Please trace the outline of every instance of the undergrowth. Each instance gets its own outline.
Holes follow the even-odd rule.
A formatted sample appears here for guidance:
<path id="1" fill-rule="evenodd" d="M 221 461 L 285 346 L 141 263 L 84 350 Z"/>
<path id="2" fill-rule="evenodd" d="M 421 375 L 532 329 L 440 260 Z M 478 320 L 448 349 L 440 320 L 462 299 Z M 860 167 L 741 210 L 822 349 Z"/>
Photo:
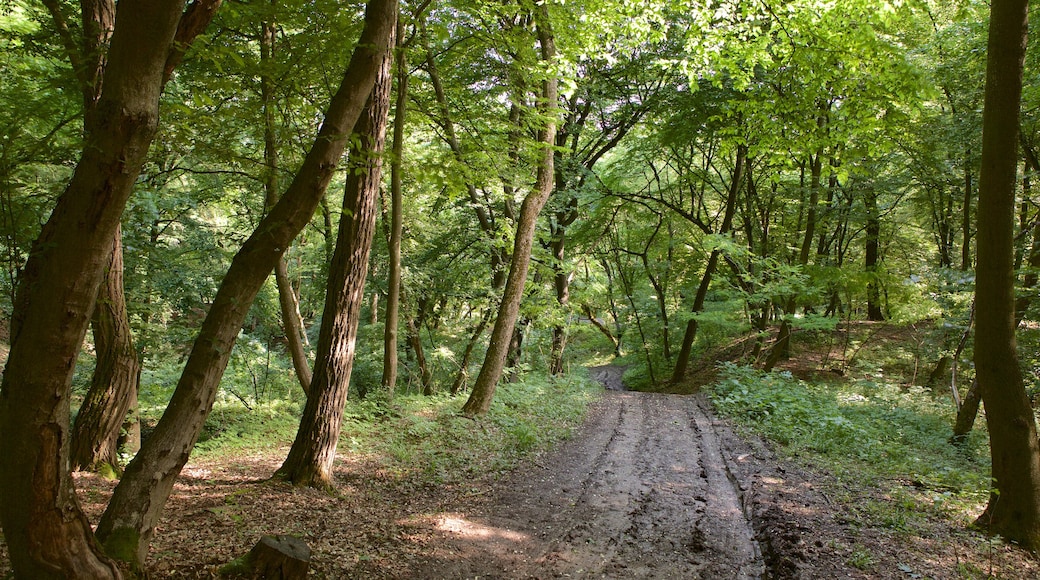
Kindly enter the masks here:
<path id="1" fill-rule="evenodd" d="M 838 477 L 866 486 L 888 482 L 887 490 L 918 490 L 925 494 L 933 507 L 963 514 L 985 500 L 989 492 L 989 458 L 985 433 L 977 428 L 963 446 L 949 444 L 953 417 L 948 402 L 939 400 L 927 389 L 867 380 L 815 383 L 798 380 L 787 372 L 768 372 L 723 362 L 719 381 L 710 388 L 711 397 L 719 411 L 777 444 L 782 453 L 824 466 Z M 894 528 L 902 527 L 900 522 L 892 522 Z"/>
<path id="2" fill-rule="evenodd" d="M 347 403 L 337 452 L 376 461 L 388 474 L 397 477 L 412 477 L 431 484 L 459 482 L 485 473 L 506 470 L 527 454 L 544 449 L 568 435 L 581 423 L 588 405 L 602 389 L 583 372 L 576 372 L 571 376 L 552 380 L 529 376 L 522 382 L 500 385 L 487 417 L 474 419 L 461 415 L 462 398 L 445 394 L 433 396 L 406 394 L 389 399 L 381 391 Z M 302 403 L 275 401 L 253 404 L 250 409 L 236 400 L 224 399 L 215 405 L 192 455 L 214 461 L 251 453 L 285 453 L 292 442 L 298 425 Z"/>

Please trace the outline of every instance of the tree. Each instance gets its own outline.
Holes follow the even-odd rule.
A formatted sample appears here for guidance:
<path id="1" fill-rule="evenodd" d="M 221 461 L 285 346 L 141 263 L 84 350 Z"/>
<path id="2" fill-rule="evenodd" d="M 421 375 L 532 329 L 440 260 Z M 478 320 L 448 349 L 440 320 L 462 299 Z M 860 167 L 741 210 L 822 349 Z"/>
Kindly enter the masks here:
<path id="1" fill-rule="evenodd" d="M 114 238 L 115 243 L 98 296 L 92 317 L 93 336 L 97 362 L 91 385 L 73 424 L 72 445 L 70 453 L 72 470 L 119 470 L 118 445 L 120 431 L 128 412 L 136 401 L 140 365 L 131 336 L 123 289 L 123 256 L 121 240 L 121 230 L 118 226 Z"/>
<path id="2" fill-rule="evenodd" d="M 1014 253 L 1013 231 L 1017 177 L 1016 153 L 1028 19 L 1028 2 L 1024 0 L 994 0 L 991 5 L 983 127 L 977 230 L 975 363 L 977 378 L 985 407 L 990 440 L 994 489 L 986 509 L 977 522 L 992 531 L 1036 551 L 1040 549 L 1040 447 L 1033 410 L 1025 390 L 1016 349 L 1013 257 Z"/>
<path id="3" fill-rule="evenodd" d="M 356 340 L 376 214 L 376 202 L 380 186 L 383 151 L 392 82 L 392 36 L 367 105 L 355 129 L 359 139 L 350 151 L 345 193 L 335 252 L 330 268 L 326 300 L 318 342 L 313 382 L 294 442 L 285 461 L 275 475 L 296 485 L 328 488 L 332 486 L 332 471 L 355 354 Z"/>
<path id="4" fill-rule="evenodd" d="M 525 197 L 521 206 L 508 275 L 485 359 L 470 396 L 463 408 L 466 415 L 485 415 L 490 408 L 495 388 L 503 373 L 510 343 L 518 316 L 530 261 L 537 217 L 554 189 L 554 152 L 552 147 L 555 142 L 558 91 L 556 73 L 549 73 L 548 78 L 543 79 L 538 107 L 544 119 L 538 133 L 538 141 L 541 147 L 535 187 Z M 556 52 L 547 3 L 535 8 L 534 17 L 540 48 L 540 57 L 543 62 L 550 63 L 554 60 Z"/>
<path id="5" fill-rule="evenodd" d="M 96 534 L 109 551 L 139 567 L 143 561 L 157 522 L 177 476 L 187 461 L 215 400 L 220 379 L 227 365 L 233 346 L 254 298 L 287 247 L 309 221 L 324 195 L 353 128 L 370 93 L 396 24 L 396 0 L 372 0 L 366 8 L 364 29 L 312 146 L 290 185 L 239 250 L 222 281 L 199 331 L 170 403 L 151 435 L 127 467 L 97 528 Z"/>
<path id="6" fill-rule="evenodd" d="M 277 203 L 279 194 L 279 160 L 275 121 L 275 81 L 272 72 L 277 32 L 277 27 L 272 17 L 261 22 L 260 41 L 260 86 L 264 123 L 264 169 L 265 209 L 270 210 Z M 290 279 L 286 261 L 284 257 L 275 264 L 275 276 L 282 322 L 287 345 L 298 380 L 304 393 L 309 393 L 312 376 L 304 345 L 305 334 L 299 310 L 299 301 Z"/>
<path id="7" fill-rule="evenodd" d="M 69 389 L 76 355 L 82 342 L 124 207 L 138 176 L 157 127 L 159 97 L 171 58 L 183 49 L 174 45 L 182 21 L 183 2 L 163 0 L 145 3 L 119 3 L 104 69 L 100 74 L 100 95 L 91 115 L 85 120 L 86 132 L 82 154 L 69 183 L 35 243 L 19 283 L 11 324 L 11 346 L 0 394 L 0 517 L 16 574 L 29 578 L 86 577 L 119 578 L 118 568 L 101 552 L 76 501 L 68 468 L 69 436 Z M 85 4 L 86 11 L 107 6 Z"/>
<path id="8" fill-rule="evenodd" d="M 388 239 L 388 277 L 387 304 L 385 309 L 384 346 L 384 355 L 382 385 L 392 396 L 396 387 L 398 367 L 398 335 L 401 282 L 401 240 L 403 229 L 402 170 L 404 147 L 404 133 L 407 111 L 409 77 L 407 55 L 407 46 L 403 39 L 403 23 L 399 18 L 397 34 L 398 45 L 396 51 L 397 75 L 397 84 L 392 145 L 390 201 L 390 229 Z"/>

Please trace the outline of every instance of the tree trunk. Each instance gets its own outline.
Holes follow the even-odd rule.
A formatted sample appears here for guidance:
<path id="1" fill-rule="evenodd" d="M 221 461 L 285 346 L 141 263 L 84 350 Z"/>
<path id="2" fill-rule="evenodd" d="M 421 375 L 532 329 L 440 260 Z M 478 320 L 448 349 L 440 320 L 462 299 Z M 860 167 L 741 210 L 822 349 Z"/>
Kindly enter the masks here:
<path id="1" fill-rule="evenodd" d="M 398 336 L 400 296 L 402 280 L 401 263 L 401 244 L 403 225 L 402 172 L 404 130 L 406 121 L 409 75 L 406 54 L 407 50 L 403 43 L 403 25 L 399 18 L 397 34 L 396 67 L 397 84 L 391 162 L 391 224 L 388 245 L 389 258 L 388 289 L 384 328 L 384 350 L 383 371 L 381 383 L 392 398 L 396 386 L 398 370 Z"/>
<path id="2" fill-rule="evenodd" d="M 1032 550 L 1040 549 L 1040 452 L 1034 415 L 1024 385 L 1016 350 L 1014 309 L 1013 232 L 1017 175 L 1016 151 L 1028 14 L 1026 0 L 994 0 L 991 5 L 991 18 L 989 34 L 977 229 L 975 365 L 991 440 L 992 478 L 995 487 L 985 511 L 977 521 L 991 531 Z"/>
<path id="3" fill-rule="evenodd" d="M 496 386 L 502 375 L 508 348 L 519 312 L 530 261 L 537 218 L 553 189 L 554 181 L 554 153 L 552 147 L 555 141 L 558 80 L 554 76 L 543 81 L 542 94 L 539 103 L 540 112 L 545 118 L 544 125 L 539 131 L 539 141 L 543 146 L 539 163 L 535 188 L 525 197 L 521 207 L 508 276 L 486 356 L 469 398 L 462 412 L 469 415 L 485 415 L 490 408 Z M 535 7 L 535 21 L 539 39 L 542 62 L 549 63 L 554 62 L 556 53 L 547 4 Z"/>
<path id="4" fill-rule="evenodd" d="M 275 475 L 296 485 L 329 488 L 333 485 L 332 472 L 355 353 L 356 335 L 361 316 L 362 301 L 376 219 L 376 205 L 381 179 L 382 157 L 391 88 L 391 57 L 388 51 L 367 106 L 357 125 L 356 132 L 360 137 L 358 145 L 351 147 L 343 204 L 336 248 L 330 269 L 326 299 L 318 342 L 312 391 L 307 401 L 295 440 L 285 461 Z"/>
<path id="5" fill-rule="evenodd" d="M 123 287 L 123 260 L 120 228 L 117 227 L 113 249 L 104 282 L 99 288 L 99 293 L 92 320 L 97 363 L 91 385 L 74 421 L 70 457 L 72 470 L 98 470 L 108 468 L 118 472 L 118 444 L 121 427 L 136 399 L 140 366 L 130 332 Z"/>
<path id="6" fill-rule="evenodd" d="M 877 192 L 871 187 L 865 192 L 864 199 L 866 213 L 865 260 L 865 271 L 869 277 L 867 288 L 867 298 L 868 320 L 873 321 L 883 321 L 884 317 L 881 307 L 880 284 L 878 278 L 880 223 L 877 204 Z"/>
<path id="7" fill-rule="evenodd" d="M 471 334 L 463 353 L 462 359 L 459 364 L 459 368 L 457 372 L 450 391 L 451 395 L 456 395 L 462 390 L 466 383 L 468 376 L 468 369 L 472 354 L 479 339 L 490 321 L 493 311 L 489 308 L 485 312 Z"/>
<path id="8" fill-rule="evenodd" d="M 272 72 L 277 26 L 273 21 L 264 21 L 261 27 L 260 51 L 261 57 L 261 96 L 264 117 L 265 201 L 265 210 L 270 211 L 278 201 L 279 193 L 278 173 L 279 169 L 279 159 L 275 120 L 275 82 Z M 305 394 L 310 392 L 311 372 L 304 345 L 304 331 L 302 318 L 300 314 L 298 298 L 289 278 L 286 260 L 283 256 L 275 266 L 275 277 L 283 328 L 287 346 L 297 378 Z"/>
<path id="9" fill-rule="evenodd" d="M 747 159 L 747 146 L 738 144 L 733 173 L 728 193 L 723 221 L 718 233 L 724 235 L 730 232 L 737 205 L 738 194 L 743 182 L 743 176 Z M 671 378 L 671 382 L 677 383 L 683 379 L 688 365 L 698 328 L 697 318 L 693 317 L 688 321 L 681 346 Z M 703 311 L 706 295 L 712 278 L 716 269 L 721 252 L 718 248 L 712 250 L 703 273 L 691 311 L 695 315 Z"/>
<path id="10" fill-rule="evenodd" d="M 566 212 L 560 212 L 551 227 L 551 236 L 550 247 L 553 257 L 552 263 L 553 267 L 555 296 L 560 310 L 560 316 L 566 317 L 570 296 L 570 274 L 564 266 L 566 247 L 566 229 L 570 222 L 565 222 L 569 216 Z M 564 352 L 567 340 L 567 326 L 565 320 L 553 325 L 552 331 L 549 370 L 550 374 L 555 376 L 562 375 L 564 370 Z"/>
<path id="11" fill-rule="evenodd" d="M 424 316 L 423 311 L 424 307 L 420 304 L 419 311 L 416 317 L 410 318 L 407 322 L 407 338 L 416 358 L 416 364 L 419 369 L 422 393 L 427 396 L 433 395 L 432 382 L 432 373 L 429 368 L 425 354 L 421 338 L 420 331 L 421 320 Z"/>
<path id="12" fill-rule="evenodd" d="M 957 413 L 950 442 L 958 445 L 964 443 L 973 428 L 977 416 L 981 400 L 981 394 L 978 381 L 973 381 L 963 399 Z"/>
<path id="13" fill-rule="evenodd" d="M 183 2 L 164 0 L 153 2 L 120 3 L 105 65 L 103 90 L 86 123 L 85 145 L 71 180 L 33 246 L 19 282 L 11 323 L 11 348 L 0 391 L 0 517 L 14 574 L 24 578 L 115 578 L 121 576 L 112 562 L 101 552 L 78 505 L 69 469 L 69 398 L 76 357 L 85 335 L 104 267 L 109 261 L 121 214 L 137 178 L 158 125 L 158 103 L 164 68 L 184 6 Z"/>
<path id="14" fill-rule="evenodd" d="M 371 0 L 365 15 L 365 26 L 338 91 L 331 101 L 318 136 L 291 185 L 235 256 L 200 330 L 167 410 L 135 458 L 128 466 L 97 528 L 98 538 L 119 549 L 122 556 L 139 564 L 144 558 L 156 524 L 176 478 L 189 456 L 215 400 L 220 380 L 243 322 L 256 295 L 285 249 L 310 220 L 337 166 L 347 140 L 369 94 L 384 60 L 396 21 L 397 0 Z"/>
<path id="15" fill-rule="evenodd" d="M 791 326 L 789 320 L 785 318 L 781 323 L 776 341 L 770 350 L 763 368 L 766 372 L 770 372 L 780 360 L 790 357 L 790 346 Z"/>
<path id="16" fill-rule="evenodd" d="M 972 215 L 971 209 L 972 203 L 973 183 L 973 179 L 971 159 L 971 150 L 970 147 L 965 150 L 964 165 L 964 181 L 962 223 L 962 241 L 961 271 L 969 271 L 971 268 L 971 245 L 972 231 L 971 233 Z"/>

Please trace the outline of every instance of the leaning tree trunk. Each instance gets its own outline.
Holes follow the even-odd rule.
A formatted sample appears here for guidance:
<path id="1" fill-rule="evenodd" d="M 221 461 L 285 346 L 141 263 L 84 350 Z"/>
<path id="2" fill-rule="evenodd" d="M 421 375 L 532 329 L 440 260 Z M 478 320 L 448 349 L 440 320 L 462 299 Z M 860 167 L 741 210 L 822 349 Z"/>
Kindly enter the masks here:
<path id="1" fill-rule="evenodd" d="M 77 354 L 81 346 L 123 209 L 139 174 L 158 125 L 158 102 L 164 70 L 184 6 L 184 1 L 120 2 L 105 65 L 103 91 L 87 122 L 84 148 L 71 180 L 33 246 L 17 290 L 11 324 L 11 348 L 0 391 L 0 517 L 12 567 L 18 577 L 39 579 L 72 577 L 113 578 L 121 576 L 112 562 L 101 552 L 78 505 L 69 469 L 70 413 L 70 387 Z"/>
<path id="2" fill-rule="evenodd" d="M 520 211 L 509 272 L 485 359 L 470 396 L 463 408 L 463 413 L 470 415 L 485 415 L 490 408 L 496 386 L 502 376 L 508 350 L 518 316 L 529 266 L 537 218 L 553 189 L 554 181 L 554 153 L 552 147 L 555 141 L 556 125 L 555 114 L 558 96 L 557 79 L 551 76 L 543 81 L 542 93 L 539 105 L 546 123 L 539 131 L 539 141 L 543 147 L 538 168 L 535 188 L 524 198 Z M 535 19 L 540 45 L 541 59 L 548 64 L 555 59 L 555 46 L 546 3 L 535 8 Z"/>
<path id="3" fill-rule="evenodd" d="M 286 459 L 275 475 L 296 485 L 328 488 L 332 487 L 332 472 L 355 353 L 356 335 L 360 319 L 370 251 L 375 227 L 376 205 L 381 177 L 382 157 L 391 87 L 391 57 L 388 51 L 365 111 L 357 125 L 355 133 L 361 137 L 357 146 L 352 146 L 337 242 L 329 273 L 327 294 L 318 341 L 314 377 L 297 435 Z"/>
<path id="4" fill-rule="evenodd" d="M 143 561 L 160 515 L 177 477 L 187 460 L 214 402 L 218 387 L 240 329 L 257 294 L 285 249 L 308 223 L 324 194 L 385 58 L 396 21 L 397 0 L 371 0 L 366 11 L 365 26 L 338 90 L 333 97 L 314 143 L 292 183 L 236 255 L 220 286 L 196 339 L 170 403 L 155 429 L 127 468 L 97 528 L 98 538 L 138 565 Z"/>
<path id="5" fill-rule="evenodd" d="M 1016 349 L 1013 253 L 1013 235 L 1016 183 L 1016 150 L 1028 17 L 1027 0 L 992 0 L 989 34 L 977 227 L 975 364 L 990 436 L 993 490 L 986 509 L 977 522 L 993 532 L 1033 550 L 1040 549 L 1040 450 L 1033 411 L 1024 386 Z"/>
<path id="6" fill-rule="evenodd" d="M 123 289 L 123 258 L 120 228 L 117 227 L 113 248 L 104 282 L 100 287 L 92 322 L 97 363 L 91 385 L 74 421 L 70 457 L 72 470 L 95 470 L 108 469 L 118 472 L 118 444 L 121 428 L 136 399 L 140 366 L 130 331 Z"/>

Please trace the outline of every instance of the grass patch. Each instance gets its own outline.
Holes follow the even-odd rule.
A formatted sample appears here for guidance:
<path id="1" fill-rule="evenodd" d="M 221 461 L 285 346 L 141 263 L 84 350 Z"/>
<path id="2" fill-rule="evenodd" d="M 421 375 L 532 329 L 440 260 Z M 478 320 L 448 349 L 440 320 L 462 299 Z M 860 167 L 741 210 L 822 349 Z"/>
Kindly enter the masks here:
<path id="1" fill-rule="evenodd" d="M 844 382 L 814 383 L 798 380 L 785 372 L 766 373 L 752 368 L 727 363 L 721 366 L 721 379 L 709 389 L 717 410 L 778 444 L 782 453 L 821 465 L 839 477 L 872 486 L 882 481 L 894 482 L 882 505 L 869 505 L 858 514 L 900 532 L 913 529 L 912 515 L 937 509 L 963 513 L 984 502 L 989 492 L 989 457 L 985 433 L 975 429 L 964 447 L 955 447 L 948 442 L 952 433 L 953 411 L 948 402 L 939 400 L 927 389 L 865 380 Z M 915 490 L 912 495 L 899 490 Z"/>
<path id="2" fill-rule="evenodd" d="M 474 420 L 459 413 L 465 399 L 444 394 L 430 397 L 417 394 L 399 395 L 391 400 L 379 391 L 363 399 L 348 401 L 345 411 L 338 452 L 373 460 L 392 476 L 418 478 L 419 482 L 435 484 L 461 482 L 487 473 L 509 469 L 525 456 L 545 449 L 571 434 L 584 418 L 587 407 L 602 391 L 602 387 L 589 379 L 585 371 L 576 371 L 569 377 L 549 379 L 529 375 L 523 382 L 499 385 L 489 415 Z M 217 462 L 251 453 L 275 452 L 293 443 L 303 403 L 279 401 L 257 403 L 248 408 L 233 399 L 217 401 L 193 452 L 193 457 Z"/>
<path id="3" fill-rule="evenodd" d="M 530 375 L 522 382 L 499 385 L 489 414 L 484 418 L 472 419 L 460 415 L 462 399 L 443 395 L 431 397 L 412 395 L 377 404 L 384 411 L 374 421 L 370 416 L 356 415 L 345 425 L 341 443 L 359 451 L 368 449 L 380 456 L 387 469 L 400 475 L 416 477 L 428 483 L 458 483 L 486 473 L 510 469 L 524 456 L 543 450 L 571 434 L 583 419 L 588 405 L 603 390 L 582 372 L 570 377 L 549 380 Z"/>

